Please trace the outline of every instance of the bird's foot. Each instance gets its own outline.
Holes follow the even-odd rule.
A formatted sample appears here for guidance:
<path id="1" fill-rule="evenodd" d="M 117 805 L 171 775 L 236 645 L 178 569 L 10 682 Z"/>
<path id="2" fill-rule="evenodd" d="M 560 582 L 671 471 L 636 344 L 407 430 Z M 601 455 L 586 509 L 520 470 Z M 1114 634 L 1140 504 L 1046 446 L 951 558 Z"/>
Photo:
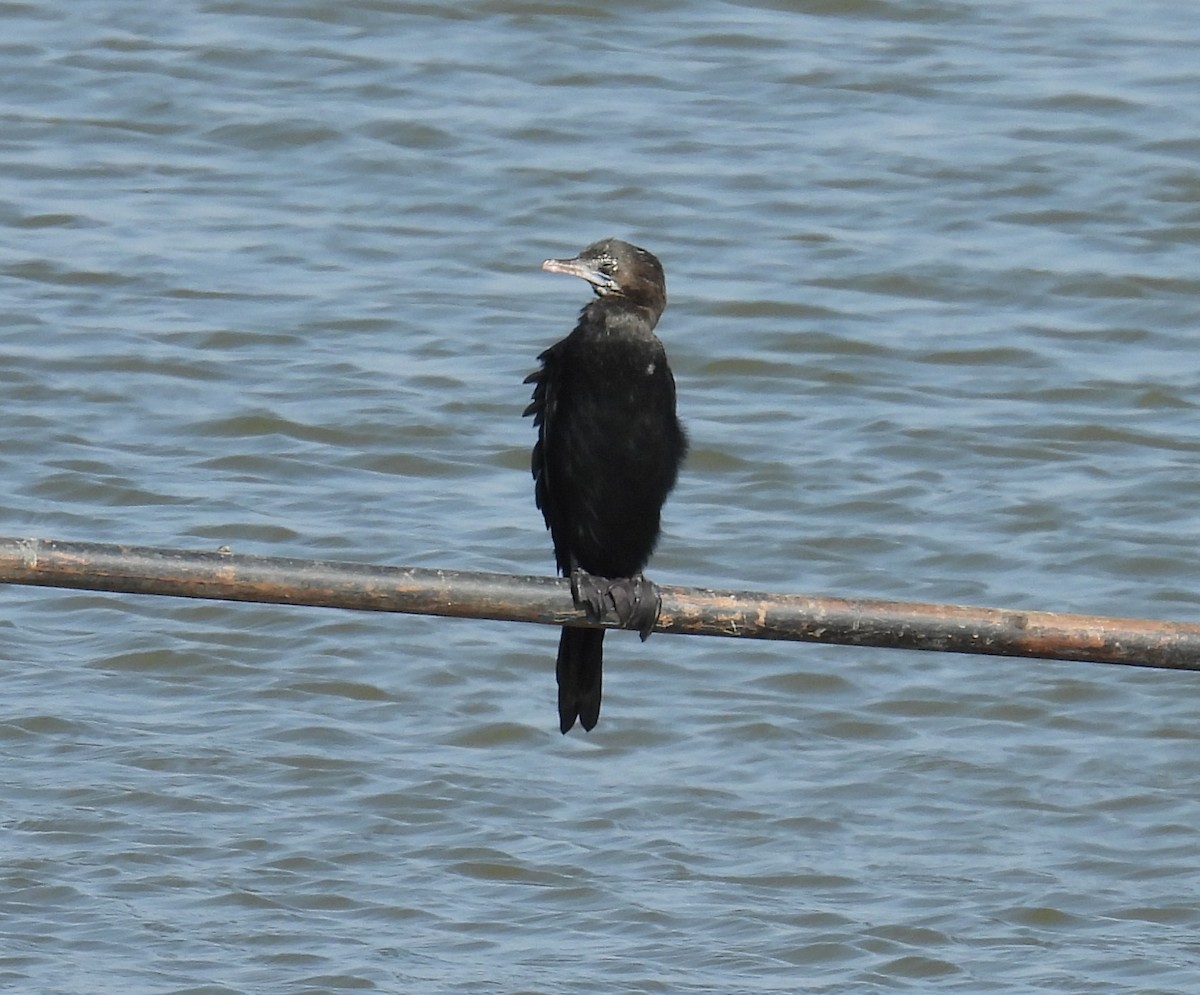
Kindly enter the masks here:
<path id="1" fill-rule="evenodd" d="M 616 580 L 612 582 L 608 593 L 618 617 L 623 627 L 637 630 L 643 642 L 649 637 L 657 622 L 661 607 L 661 596 L 656 585 L 639 573 L 635 577 Z"/>
<path id="2" fill-rule="evenodd" d="M 599 622 L 610 608 L 616 614 L 621 627 L 638 631 L 642 641 L 646 640 L 654 629 L 661 609 L 661 596 L 656 585 L 641 574 L 628 578 L 606 578 L 594 576 L 576 567 L 571 573 L 571 591 L 576 605 L 585 608 L 592 619 Z"/>
<path id="3" fill-rule="evenodd" d="M 576 566 L 570 573 L 571 593 L 576 606 L 585 608 L 591 621 L 600 621 L 606 613 L 605 598 L 608 589 L 599 582 L 607 582 L 605 578 L 594 577 Z"/>

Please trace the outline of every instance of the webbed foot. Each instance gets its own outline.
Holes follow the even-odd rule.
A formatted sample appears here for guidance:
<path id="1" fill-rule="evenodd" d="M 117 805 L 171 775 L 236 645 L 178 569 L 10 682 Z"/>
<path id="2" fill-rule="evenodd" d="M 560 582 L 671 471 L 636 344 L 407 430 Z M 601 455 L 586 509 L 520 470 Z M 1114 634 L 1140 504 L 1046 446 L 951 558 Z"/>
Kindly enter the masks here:
<path id="1" fill-rule="evenodd" d="M 600 621 L 606 612 L 605 597 L 607 593 L 607 579 L 596 577 L 575 566 L 570 575 L 571 593 L 576 606 L 585 609 L 592 621 Z"/>
<path id="2" fill-rule="evenodd" d="M 639 573 L 635 577 L 612 580 L 608 594 L 622 627 L 638 630 L 642 642 L 646 640 L 653 630 L 659 616 L 661 605 L 661 596 L 656 585 Z"/>
<path id="3" fill-rule="evenodd" d="M 584 607 L 593 620 L 600 620 L 609 608 L 616 614 L 622 628 L 637 630 L 643 642 L 649 637 L 657 621 L 661 607 L 661 596 L 655 584 L 641 574 L 628 578 L 610 578 L 596 577 L 576 567 L 570 575 L 572 595 L 577 606 Z"/>

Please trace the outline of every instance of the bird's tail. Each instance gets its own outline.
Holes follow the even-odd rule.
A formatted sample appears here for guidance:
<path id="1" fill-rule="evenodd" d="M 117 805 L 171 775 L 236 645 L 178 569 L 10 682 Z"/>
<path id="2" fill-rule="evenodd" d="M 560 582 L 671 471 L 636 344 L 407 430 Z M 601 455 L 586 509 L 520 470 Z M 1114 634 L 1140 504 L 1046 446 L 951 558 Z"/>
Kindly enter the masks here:
<path id="1" fill-rule="evenodd" d="M 585 730 L 590 731 L 597 723 L 601 702 L 603 629 L 564 627 L 561 633 L 556 669 L 558 688 L 558 702 L 561 730 L 564 734 L 573 727 L 577 717 Z"/>

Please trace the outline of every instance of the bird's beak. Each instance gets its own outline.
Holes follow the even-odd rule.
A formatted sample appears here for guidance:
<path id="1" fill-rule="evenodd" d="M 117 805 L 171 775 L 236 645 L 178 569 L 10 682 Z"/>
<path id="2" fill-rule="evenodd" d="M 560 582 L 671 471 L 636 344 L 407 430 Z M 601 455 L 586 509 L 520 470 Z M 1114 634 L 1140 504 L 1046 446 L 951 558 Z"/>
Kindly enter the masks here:
<path id="1" fill-rule="evenodd" d="M 567 274 L 583 279 L 598 289 L 607 289 L 611 283 L 610 278 L 599 271 L 583 262 L 577 257 L 569 259 L 548 259 L 543 262 L 542 269 L 547 272 Z"/>

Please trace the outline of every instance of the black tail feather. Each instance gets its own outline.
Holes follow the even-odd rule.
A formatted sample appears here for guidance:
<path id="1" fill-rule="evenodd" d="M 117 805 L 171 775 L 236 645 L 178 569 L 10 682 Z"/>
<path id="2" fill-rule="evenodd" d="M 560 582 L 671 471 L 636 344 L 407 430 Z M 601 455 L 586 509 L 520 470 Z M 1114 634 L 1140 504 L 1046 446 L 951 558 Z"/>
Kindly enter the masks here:
<path id="1" fill-rule="evenodd" d="M 561 634 L 556 666 L 560 728 L 564 734 L 572 728 L 577 718 L 585 730 L 590 731 L 597 723 L 601 702 L 603 629 L 564 627 Z"/>

